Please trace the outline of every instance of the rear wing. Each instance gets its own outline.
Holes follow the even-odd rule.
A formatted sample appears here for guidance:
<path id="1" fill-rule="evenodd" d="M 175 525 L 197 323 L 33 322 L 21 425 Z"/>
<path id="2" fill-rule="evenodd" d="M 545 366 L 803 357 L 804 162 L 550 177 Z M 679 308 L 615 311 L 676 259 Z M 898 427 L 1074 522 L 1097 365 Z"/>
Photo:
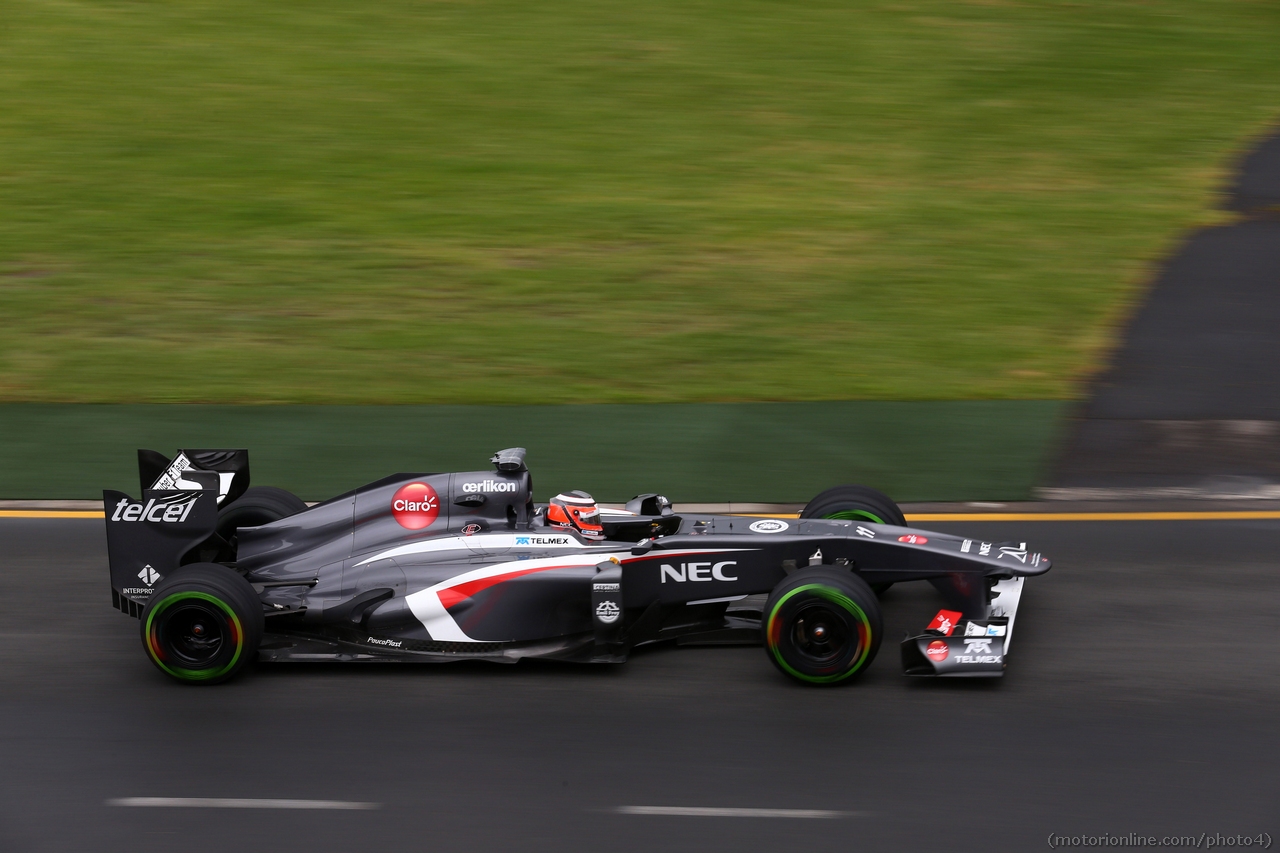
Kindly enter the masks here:
<path id="1" fill-rule="evenodd" d="M 172 460 L 155 451 L 138 450 L 142 499 L 137 501 L 122 491 L 104 490 L 103 494 L 113 607 L 137 618 L 160 580 L 186 563 L 231 559 L 229 547 L 216 532 L 219 506 L 230 503 L 245 492 L 250 482 L 247 450 L 181 450 Z"/>
<path id="2" fill-rule="evenodd" d="M 138 449 L 140 486 L 143 491 L 150 489 L 161 490 L 216 489 L 218 506 L 230 503 L 243 494 L 250 484 L 248 450 L 180 450 L 172 460 L 153 450 Z"/>

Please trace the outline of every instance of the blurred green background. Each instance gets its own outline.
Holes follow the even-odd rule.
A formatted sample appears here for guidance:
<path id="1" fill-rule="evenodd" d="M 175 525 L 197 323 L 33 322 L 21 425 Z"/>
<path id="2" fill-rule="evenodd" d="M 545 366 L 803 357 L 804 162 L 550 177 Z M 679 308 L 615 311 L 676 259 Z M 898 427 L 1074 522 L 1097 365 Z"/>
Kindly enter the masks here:
<path id="1" fill-rule="evenodd" d="M 380 0 L 376 3 L 217 0 L 0 0 L 0 401 L 11 403 L 500 404 L 1016 400 L 1037 424 L 1046 401 L 1071 399 L 1104 356 L 1157 261 L 1191 228 L 1220 218 L 1215 201 L 1235 160 L 1280 113 L 1280 5 L 1268 0 L 1153 0 L 1130 2 L 656 0 L 639 5 L 608 0 Z M 915 455 L 915 423 L 947 423 L 946 409 L 905 421 L 849 455 L 881 448 L 862 480 Z M 0 481 L 7 496 L 35 481 L 25 474 Z M 548 431 L 508 444 L 560 440 L 555 418 Z M 1001 435 L 1003 412 L 971 432 Z M 940 479 L 928 498 L 952 493 L 956 480 Z M 386 444 L 351 452 L 365 464 Z M 991 498 L 979 477 L 966 495 Z"/>
<path id="2" fill-rule="evenodd" d="M 625 501 L 639 492 L 660 492 L 678 501 L 805 502 L 827 486 L 858 481 L 884 489 L 900 500 L 1015 499 L 1029 492 L 1045 446 L 1051 441 L 1062 403 L 1041 401 L 857 402 L 805 403 L 517 406 L 508 407 L 442 406 L 0 405 L 0 482 L 11 497 L 100 498 L 103 487 L 140 494 L 135 448 L 148 447 L 172 456 L 178 448 L 245 447 L 250 449 L 252 482 L 285 487 L 311 501 L 327 498 L 392 473 L 489 470 L 492 452 L 510 446 L 526 446 L 538 501 L 572 488 L 586 489 L 601 501 Z"/>

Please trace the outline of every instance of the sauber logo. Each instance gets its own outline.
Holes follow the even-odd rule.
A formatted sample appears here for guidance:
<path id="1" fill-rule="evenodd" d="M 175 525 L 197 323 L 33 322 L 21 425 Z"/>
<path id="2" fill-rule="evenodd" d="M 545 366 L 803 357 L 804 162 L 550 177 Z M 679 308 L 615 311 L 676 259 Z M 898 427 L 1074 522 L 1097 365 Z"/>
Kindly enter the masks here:
<path id="1" fill-rule="evenodd" d="M 508 492 L 512 493 L 516 492 L 518 487 L 516 482 L 505 481 L 486 480 L 478 483 L 464 483 L 461 490 L 465 493 L 501 493 Z"/>
<path id="2" fill-rule="evenodd" d="M 130 522 L 144 521 L 160 523 L 179 523 L 183 522 L 198 499 L 200 493 L 188 494 L 148 500 L 146 504 L 134 503 L 127 498 L 122 498 L 116 506 L 111 518 L 113 522 L 119 521 Z"/>
<path id="3" fill-rule="evenodd" d="M 413 530 L 423 529 L 432 524 L 438 516 L 440 504 L 436 491 L 428 484 L 417 482 L 406 485 L 397 490 L 392 501 L 392 515 L 402 527 Z"/>
<path id="4" fill-rule="evenodd" d="M 738 581 L 738 576 L 730 576 L 725 573 L 726 568 L 736 566 L 736 561 L 724 561 L 715 563 L 709 562 L 695 562 L 681 563 L 678 570 L 672 565 L 662 564 L 660 568 L 661 583 L 666 583 L 669 576 L 675 582 L 693 581 L 697 582 L 710 581 Z"/>

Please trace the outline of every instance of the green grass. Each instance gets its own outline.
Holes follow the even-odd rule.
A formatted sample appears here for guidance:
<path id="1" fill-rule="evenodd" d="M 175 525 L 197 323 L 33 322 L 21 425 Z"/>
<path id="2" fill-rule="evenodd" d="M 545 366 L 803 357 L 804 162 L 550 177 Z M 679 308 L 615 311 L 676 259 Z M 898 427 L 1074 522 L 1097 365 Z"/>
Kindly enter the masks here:
<path id="1" fill-rule="evenodd" d="M 774 2 L 759 0 L 380 0 L 364 3 L 221 0 L 0 0 L 0 400 L 19 401 L 504 403 L 874 399 L 1067 398 L 1099 358 L 1156 260 L 1189 228 L 1206 221 L 1234 157 L 1280 113 L 1280 5 L 1271 0 Z"/>

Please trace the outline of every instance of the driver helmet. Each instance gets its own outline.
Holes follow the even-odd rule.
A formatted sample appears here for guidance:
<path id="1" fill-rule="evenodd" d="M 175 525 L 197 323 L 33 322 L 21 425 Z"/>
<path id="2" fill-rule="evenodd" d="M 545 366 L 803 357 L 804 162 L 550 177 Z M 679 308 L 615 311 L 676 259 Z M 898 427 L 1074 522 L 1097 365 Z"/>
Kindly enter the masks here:
<path id="1" fill-rule="evenodd" d="M 594 498 L 585 492 L 576 490 L 559 494 L 551 499 L 546 515 L 547 526 L 559 529 L 574 531 L 587 540 L 603 540 L 604 531 L 600 521 L 600 514 Z"/>

